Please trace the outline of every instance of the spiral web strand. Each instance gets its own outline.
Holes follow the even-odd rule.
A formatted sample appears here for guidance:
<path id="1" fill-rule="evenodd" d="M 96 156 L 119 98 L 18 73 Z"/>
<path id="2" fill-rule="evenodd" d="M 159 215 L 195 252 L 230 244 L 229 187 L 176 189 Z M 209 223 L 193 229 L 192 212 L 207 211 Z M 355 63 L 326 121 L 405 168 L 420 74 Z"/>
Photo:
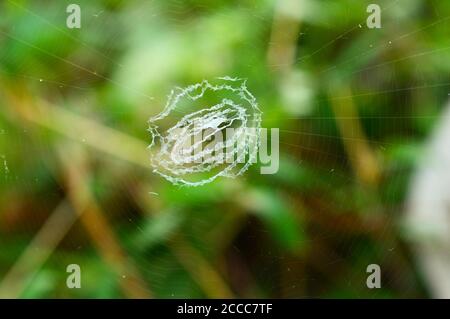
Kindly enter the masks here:
<path id="1" fill-rule="evenodd" d="M 149 129 L 152 139 L 149 147 L 152 151 L 151 163 L 154 172 L 160 175 L 175 185 L 194 186 L 200 186 L 211 182 L 220 176 L 234 178 L 243 174 L 251 165 L 257 161 L 257 153 L 260 145 L 261 113 L 255 98 L 248 89 L 245 81 L 237 78 L 224 77 L 218 78 L 219 84 L 212 84 L 206 80 L 189 86 L 185 88 L 177 88 L 170 93 L 167 104 L 162 112 L 149 120 Z M 187 103 L 198 109 L 183 116 L 172 126 L 161 133 L 160 122 L 165 121 L 180 113 L 180 105 Z M 199 107 L 206 93 L 213 93 L 220 101 L 211 107 Z M 225 93 L 227 97 L 219 97 L 220 93 Z"/>

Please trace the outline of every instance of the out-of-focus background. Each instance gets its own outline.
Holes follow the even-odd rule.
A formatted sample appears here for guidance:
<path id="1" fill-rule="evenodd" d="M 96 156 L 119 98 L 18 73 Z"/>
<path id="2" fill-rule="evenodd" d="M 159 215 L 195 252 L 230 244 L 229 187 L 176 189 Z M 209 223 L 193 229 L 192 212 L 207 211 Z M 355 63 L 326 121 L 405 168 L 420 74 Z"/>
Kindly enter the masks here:
<path id="1" fill-rule="evenodd" d="M 450 160 L 439 162 L 440 172 L 427 164 L 450 148 L 444 135 L 450 123 L 444 114 L 450 88 L 450 2 L 438 0 L 403 0 L 377 1 L 381 8 L 381 29 L 369 29 L 366 24 L 368 0 L 263 0 L 45 1 L 5 0 L 0 3 L 0 296 L 14 298 L 79 298 L 270 297 L 405 298 L 449 296 L 450 268 L 448 264 L 449 197 L 441 191 L 448 189 Z M 263 128 L 280 128 L 280 169 L 276 175 L 261 175 L 257 163 L 244 176 L 234 179 L 221 178 L 205 186 L 189 188 L 174 186 L 151 171 L 147 119 L 163 110 L 170 89 L 221 76 L 246 78 L 249 90 L 255 95 L 263 113 Z M 71 2 L 81 6 L 81 29 L 66 28 L 66 8 Z M 367 289 L 367 268 L 371 263 L 381 266 L 381 289 Z M 81 269 L 81 289 L 68 289 L 66 266 L 77 263 Z"/>

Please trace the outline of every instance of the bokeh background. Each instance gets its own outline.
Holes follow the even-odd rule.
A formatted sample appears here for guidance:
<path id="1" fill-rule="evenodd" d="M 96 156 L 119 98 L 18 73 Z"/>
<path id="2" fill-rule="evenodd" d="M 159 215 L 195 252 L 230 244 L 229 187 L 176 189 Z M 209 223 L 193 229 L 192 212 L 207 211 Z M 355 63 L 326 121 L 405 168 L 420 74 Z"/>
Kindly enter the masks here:
<path id="1" fill-rule="evenodd" d="M 0 296 L 11 298 L 215 298 L 219 297 L 292 298 L 328 297 L 345 298 L 411 298 L 436 296 L 435 288 L 426 274 L 416 249 L 425 238 L 405 221 L 409 213 L 409 193 L 438 123 L 442 122 L 450 84 L 450 2 L 438 0 L 376 1 L 382 8 L 382 29 L 367 29 L 367 6 L 374 1 L 350 0 L 263 0 L 43 1 L 7 0 L 0 2 Z M 263 113 L 263 127 L 280 129 L 280 169 L 276 175 L 261 175 L 257 164 L 238 179 L 222 179 L 198 188 L 175 187 L 152 172 L 149 159 L 147 119 L 163 110 L 170 89 L 221 76 L 246 78 L 249 90 L 255 95 Z M 66 6 L 73 2 L 81 6 L 81 29 L 66 28 Z M 75 263 L 81 266 L 82 289 L 68 289 L 66 266 Z M 367 289 L 367 265 L 379 264 L 382 271 L 382 288 Z M 448 280 L 450 273 L 440 272 L 437 282 Z"/>

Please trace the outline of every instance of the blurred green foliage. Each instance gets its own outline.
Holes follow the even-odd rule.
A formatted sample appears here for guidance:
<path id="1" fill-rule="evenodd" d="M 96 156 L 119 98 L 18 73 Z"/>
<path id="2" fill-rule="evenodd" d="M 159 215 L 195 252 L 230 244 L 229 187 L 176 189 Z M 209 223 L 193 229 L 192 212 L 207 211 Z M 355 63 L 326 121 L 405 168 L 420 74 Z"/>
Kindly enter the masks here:
<path id="1" fill-rule="evenodd" d="M 171 297 L 416 297 L 427 296 L 407 243 L 401 238 L 399 227 L 411 174 L 419 160 L 426 140 L 448 96 L 450 57 L 448 37 L 450 2 L 427 0 L 379 1 L 382 8 L 382 29 L 368 29 L 365 24 L 369 1 L 257 0 L 222 1 L 188 0 L 121 1 L 117 0 L 76 1 L 82 9 L 82 29 L 66 29 L 66 6 L 73 1 L 44 1 L 4 0 L 0 7 L 0 290 L 13 297 L 36 298 L 62 297 L 119 298 L 139 295 L 138 285 L 146 288 L 141 296 Z M 124 143 L 94 139 L 97 130 L 83 130 L 82 118 L 111 129 L 109 136 L 124 134 L 144 147 L 149 143 L 146 120 L 161 111 L 170 89 L 225 75 L 246 78 L 264 114 L 263 127 L 280 127 L 280 171 L 274 175 L 260 175 L 258 164 L 239 179 L 221 179 L 199 188 L 179 188 L 153 174 L 148 162 L 137 165 L 141 156 L 127 153 Z M 84 214 L 76 205 L 77 190 L 67 182 L 67 166 L 87 178 L 80 183 L 89 190 L 105 223 L 94 224 L 90 233 L 80 219 L 75 222 L 42 262 L 19 258 L 28 249 L 46 251 L 32 240 L 61 203 L 67 200 L 74 214 Z M 377 263 L 383 268 L 383 289 L 368 290 L 366 286 L 366 265 Z M 102 236 L 104 227 L 110 231 L 124 254 L 108 259 L 108 243 L 95 245 L 95 232 Z M 82 289 L 66 288 L 66 265 L 78 263 L 82 270 Z M 44 102 L 62 112 L 49 117 L 35 106 Z M 76 147 L 85 155 L 86 169 L 66 148 Z M 78 115 L 69 121 L 59 117 L 65 113 Z M 136 281 L 126 281 L 130 272 Z"/>

